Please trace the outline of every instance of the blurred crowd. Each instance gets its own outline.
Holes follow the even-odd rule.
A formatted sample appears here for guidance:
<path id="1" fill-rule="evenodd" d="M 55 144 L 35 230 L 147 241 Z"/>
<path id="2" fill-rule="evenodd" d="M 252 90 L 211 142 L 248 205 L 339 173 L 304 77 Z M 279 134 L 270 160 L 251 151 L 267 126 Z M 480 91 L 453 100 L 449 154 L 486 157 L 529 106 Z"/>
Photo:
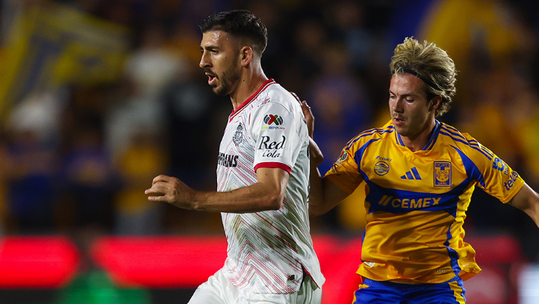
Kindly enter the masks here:
<path id="1" fill-rule="evenodd" d="M 249 9 L 268 26 L 269 44 L 263 58 L 265 74 L 310 103 L 316 118 L 315 138 L 326 155 L 320 171 L 328 170 L 346 142 L 364 129 L 381 126 L 389 120 L 387 105 L 390 59 L 393 48 L 407 36 L 433 41 L 446 50 L 455 60 L 458 69 L 457 94 L 451 111 L 439 119 L 472 135 L 518 171 L 533 188 L 539 189 L 539 92 L 539 4 L 532 1 L 456 0 L 373 1 L 347 0 L 60 0 L 4 0 L 2 7 L 2 47 L 0 51 L 0 67 L 6 64 L 10 36 L 19 16 L 34 8 L 41 12 L 60 7 L 75 11 L 82 16 L 119 27 L 127 33 L 120 73 L 100 81 L 91 82 L 80 79 L 32 88 L 3 104 L 5 109 L 0 134 L 0 228 L 4 234 L 74 234 L 89 230 L 118 235 L 144 235 L 186 233 L 222 233 L 219 214 L 184 211 L 167 205 L 148 202 L 143 192 L 150 186 L 153 177 L 161 173 L 177 176 L 197 190 L 214 190 L 218 146 L 231 106 L 228 98 L 213 95 L 198 64 L 200 55 L 198 22 L 213 12 L 231 9 Z M 477 190 L 469 210 L 466 227 L 468 234 L 509 233 L 519 239 L 531 259 L 539 259 L 539 231 L 523 212 L 507 206 Z M 313 231 L 360 234 L 361 227 L 350 225 L 338 209 L 313 221 Z"/>

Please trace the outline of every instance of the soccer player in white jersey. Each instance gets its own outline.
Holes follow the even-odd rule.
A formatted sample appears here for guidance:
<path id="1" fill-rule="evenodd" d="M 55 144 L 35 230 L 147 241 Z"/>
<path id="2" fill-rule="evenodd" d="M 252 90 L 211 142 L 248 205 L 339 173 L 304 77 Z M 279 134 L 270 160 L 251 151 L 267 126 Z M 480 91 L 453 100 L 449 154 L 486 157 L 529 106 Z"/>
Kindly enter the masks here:
<path id="1" fill-rule="evenodd" d="M 390 304 L 417 303 L 462 304 L 466 302 L 463 282 L 482 271 L 475 261 L 475 250 L 465 242 L 463 225 L 473 192 L 476 186 L 505 203 L 522 210 L 539 226 L 539 195 L 527 185 L 517 172 L 471 136 L 437 120 L 436 117 L 446 112 L 455 93 L 456 69 L 453 61 L 444 50 L 426 41 L 422 43 L 412 38 L 406 38 L 395 50 L 390 64 L 391 76 L 388 105 L 392 119 L 382 127 L 364 131 L 348 142 L 331 170 L 322 178 L 315 166 L 321 162 L 322 154 L 313 143 L 310 199 L 310 211 L 313 215 L 322 214 L 335 206 L 364 182 L 366 191 L 365 205 L 367 212 L 361 255 L 362 263 L 357 272 L 364 280 L 355 293 L 354 304 Z M 314 120 L 307 105 L 302 103 L 311 136 Z"/>
<path id="2" fill-rule="evenodd" d="M 308 211 L 309 157 L 309 135 L 300 104 L 292 94 L 264 74 L 261 64 L 261 56 L 267 45 L 267 30 L 261 20 L 247 11 L 240 10 L 217 13 L 206 18 L 199 26 L 203 34 L 201 45 L 202 56 L 200 64 L 214 92 L 219 95 L 229 95 L 233 106 L 219 149 L 217 175 L 218 187 L 217 192 L 203 192 L 193 190 L 177 178 L 163 175 L 155 177 L 150 188 L 145 191 L 149 200 L 166 202 L 183 209 L 221 212 L 223 224 L 228 243 L 227 258 L 223 267 L 196 290 L 189 303 L 193 304 L 234 303 L 320 303 L 324 279 L 312 244 Z"/>

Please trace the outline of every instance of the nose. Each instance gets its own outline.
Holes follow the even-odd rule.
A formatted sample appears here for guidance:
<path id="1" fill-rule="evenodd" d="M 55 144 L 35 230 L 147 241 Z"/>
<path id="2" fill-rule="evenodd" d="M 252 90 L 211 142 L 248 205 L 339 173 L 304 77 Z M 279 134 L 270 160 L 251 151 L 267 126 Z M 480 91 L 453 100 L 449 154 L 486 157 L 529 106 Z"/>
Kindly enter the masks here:
<path id="1" fill-rule="evenodd" d="M 201 57 L 201 59 L 199 63 L 199 67 L 201 68 L 208 67 L 210 66 L 210 62 L 208 58 L 208 52 L 204 51 L 203 50 Z"/>
<path id="2" fill-rule="evenodd" d="M 404 108 L 403 107 L 403 99 L 398 97 L 393 101 L 392 105 L 392 109 L 393 111 L 398 113 L 402 113 Z"/>

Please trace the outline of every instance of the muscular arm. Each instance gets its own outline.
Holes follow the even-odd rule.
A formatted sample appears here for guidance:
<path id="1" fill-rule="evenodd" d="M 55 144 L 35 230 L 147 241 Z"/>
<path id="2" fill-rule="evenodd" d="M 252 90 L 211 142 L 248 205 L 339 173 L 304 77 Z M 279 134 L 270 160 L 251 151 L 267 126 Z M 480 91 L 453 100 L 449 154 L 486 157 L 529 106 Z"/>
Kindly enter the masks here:
<path id="1" fill-rule="evenodd" d="M 525 183 L 521 189 L 509 203 L 511 205 L 523 211 L 531 217 L 539 228 L 539 194 L 532 189 Z"/>
<path id="2" fill-rule="evenodd" d="M 277 168 L 258 168 L 257 175 L 258 182 L 252 185 L 225 192 L 205 192 L 193 190 L 177 178 L 164 175 L 160 175 L 154 178 L 152 182 L 152 187 L 146 190 L 145 193 L 150 201 L 160 201 L 169 203 L 177 207 L 184 209 L 203 211 L 245 213 L 279 209 L 282 205 L 283 200 L 288 181 L 289 175 L 285 170 Z"/>

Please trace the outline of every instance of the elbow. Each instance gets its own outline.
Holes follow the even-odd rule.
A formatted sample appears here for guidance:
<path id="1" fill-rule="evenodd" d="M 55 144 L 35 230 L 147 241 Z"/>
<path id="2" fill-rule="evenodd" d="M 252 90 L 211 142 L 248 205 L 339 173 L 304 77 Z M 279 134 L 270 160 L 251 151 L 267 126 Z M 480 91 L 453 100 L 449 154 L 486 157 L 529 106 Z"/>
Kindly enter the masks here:
<path id="1" fill-rule="evenodd" d="M 279 210 L 283 206 L 283 202 L 284 198 L 282 196 L 278 195 L 279 196 L 274 196 L 268 197 L 267 202 L 266 200 L 267 210 Z"/>
<path id="2" fill-rule="evenodd" d="M 281 209 L 284 203 L 284 191 L 281 191 L 281 189 L 279 189 L 275 191 L 271 191 L 260 197 L 263 201 L 262 206 L 263 204 L 265 210 L 277 210 Z"/>

